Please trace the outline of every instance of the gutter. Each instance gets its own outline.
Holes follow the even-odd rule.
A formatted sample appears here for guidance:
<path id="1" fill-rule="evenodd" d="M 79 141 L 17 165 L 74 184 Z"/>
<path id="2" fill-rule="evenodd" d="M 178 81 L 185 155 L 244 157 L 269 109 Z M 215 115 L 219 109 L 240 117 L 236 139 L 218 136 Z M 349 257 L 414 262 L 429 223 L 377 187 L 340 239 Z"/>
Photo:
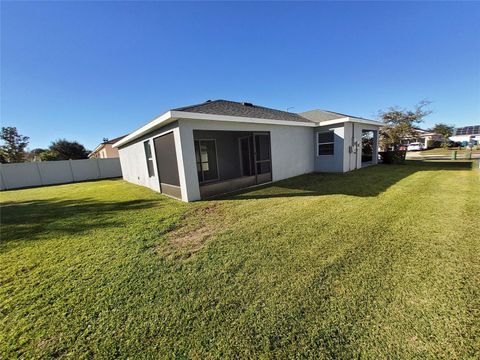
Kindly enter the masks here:
<path id="1" fill-rule="evenodd" d="M 304 122 L 298 121 L 292 121 L 272 119 L 251 118 L 245 117 L 225 115 L 221 115 L 200 113 L 196 113 L 181 111 L 170 110 L 158 117 L 148 123 L 112 145 L 112 147 L 117 148 L 137 139 L 138 138 L 154 130 L 164 126 L 178 119 L 189 119 L 215 121 L 245 123 L 274 125 L 293 126 L 312 127 L 318 127 L 317 123 L 308 120 Z"/>

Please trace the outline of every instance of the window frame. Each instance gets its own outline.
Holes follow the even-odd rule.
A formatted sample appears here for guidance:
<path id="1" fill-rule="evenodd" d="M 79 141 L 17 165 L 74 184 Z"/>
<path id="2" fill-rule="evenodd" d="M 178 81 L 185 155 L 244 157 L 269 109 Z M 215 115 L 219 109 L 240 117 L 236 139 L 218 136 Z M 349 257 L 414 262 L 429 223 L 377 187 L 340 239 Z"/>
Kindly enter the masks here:
<path id="1" fill-rule="evenodd" d="M 145 158 L 146 160 L 147 170 L 148 178 L 155 177 L 155 173 L 153 157 L 152 147 L 150 143 L 150 140 L 145 140 L 147 141 L 143 141 Z M 147 151 L 147 146 L 148 146 L 150 157 L 148 156 Z"/>
<path id="2" fill-rule="evenodd" d="M 333 130 L 328 130 L 324 131 L 318 131 L 316 136 L 317 140 L 316 148 L 317 156 L 333 156 L 335 153 L 335 131 Z M 332 153 L 330 154 L 320 154 L 320 146 L 323 145 L 329 145 L 331 144 L 332 146 Z M 326 133 L 330 134 L 330 132 L 333 136 L 333 140 L 332 141 L 324 142 L 320 142 L 319 135 L 322 134 L 326 134 Z"/>
<path id="3" fill-rule="evenodd" d="M 208 183 L 214 182 L 220 180 L 220 173 L 218 163 L 218 152 L 216 139 L 194 139 L 194 150 L 195 148 L 195 143 L 198 142 L 198 147 L 200 154 L 199 153 L 200 158 L 200 162 L 197 161 L 196 155 L 195 153 L 196 167 L 198 173 L 198 166 L 200 166 L 200 170 L 202 175 L 202 180 L 201 182 L 199 178 L 199 184 L 202 185 Z M 214 179 L 204 180 L 204 172 L 202 164 L 205 163 L 201 161 L 201 142 L 211 142 L 209 141 L 214 142 L 215 150 L 215 160 L 217 172 L 217 177 Z"/>

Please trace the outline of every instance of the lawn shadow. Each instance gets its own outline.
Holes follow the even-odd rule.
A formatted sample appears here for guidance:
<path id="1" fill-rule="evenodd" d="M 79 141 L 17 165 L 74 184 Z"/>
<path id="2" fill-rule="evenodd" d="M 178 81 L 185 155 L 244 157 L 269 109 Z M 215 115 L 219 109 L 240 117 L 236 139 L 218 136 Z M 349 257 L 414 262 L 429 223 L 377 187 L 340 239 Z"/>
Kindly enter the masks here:
<path id="1" fill-rule="evenodd" d="M 469 161 L 426 161 L 408 160 L 406 164 L 396 165 L 381 164 L 376 166 L 372 166 L 346 173 L 315 173 L 307 174 L 265 185 L 215 197 L 211 200 L 237 200 L 311 196 L 329 195 L 338 194 L 367 197 L 376 196 L 385 191 L 391 186 L 417 172 L 422 171 L 467 171 L 473 169 L 473 163 Z"/>
<path id="2" fill-rule="evenodd" d="M 120 211 L 133 210 L 151 207 L 159 202 L 154 200 L 136 200 L 116 202 L 110 201 L 101 201 L 89 198 L 67 200 L 56 198 L 44 200 L 35 200 L 19 202 L 5 202 L 1 204 L 1 222 L 2 226 L 0 236 L 2 242 L 8 240 L 33 240 L 41 237 L 42 232 L 54 233 L 58 235 L 67 234 L 77 234 L 97 228 L 120 226 L 124 223 L 113 219 L 112 214 Z"/>

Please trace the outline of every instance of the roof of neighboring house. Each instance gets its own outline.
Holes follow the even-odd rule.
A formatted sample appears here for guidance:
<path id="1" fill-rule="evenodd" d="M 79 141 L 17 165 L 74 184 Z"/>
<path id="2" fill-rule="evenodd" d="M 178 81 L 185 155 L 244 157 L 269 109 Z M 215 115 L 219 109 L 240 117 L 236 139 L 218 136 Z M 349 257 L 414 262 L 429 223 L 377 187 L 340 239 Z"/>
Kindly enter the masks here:
<path id="1" fill-rule="evenodd" d="M 119 141 L 128 135 L 129 134 L 124 134 L 126 135 L 120 136 L 118 137 L 107 141 L 102 143 L 103 144 L 113 144 Z"/>
<path id="2" fill-rule="evenodd" d="M 89 157 L 93 156 L 96 153 L 102 149 L 106 144 L 110 144 L 112 145 L 117 142 L 121 140 L 127 136 L 129 134 L 125 134 L 127 135 L 120 136 L 110 140 L 101 143 L 87 156 Z"/>
<path id="3" fill-rule="evenodd" d="M 310 120 L 305 118 L 298 114 L 264 107 L 244 102 L 243 103 L 224 100 L 209 100 L 203 103 L 179 108 L 173 109 L 171 111 L 181 111 L 193 113 L 198 113 L 220 115 L 234 116 L 263 119 L 280 120 L 305 122 L 309 122 Z"/>

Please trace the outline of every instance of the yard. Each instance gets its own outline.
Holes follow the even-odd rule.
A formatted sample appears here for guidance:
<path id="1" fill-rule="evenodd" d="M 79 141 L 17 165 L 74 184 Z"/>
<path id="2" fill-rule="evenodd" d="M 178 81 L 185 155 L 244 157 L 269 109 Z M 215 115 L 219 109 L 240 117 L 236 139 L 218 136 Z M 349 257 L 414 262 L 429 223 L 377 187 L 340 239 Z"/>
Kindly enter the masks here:
<path id="1" fill-rule="evenodd" d="M 410 162 L 406 165 L 380 165 L 345 174 L 310 174 L 213 201 L 186 204 L 119 180 L 89 182 L 0 193 L 2 205 L 0 261 L 0 358 L 68 357 L 79 358 L 101 357 L 258 358 L 310 357 L 315 358 L 478 358 L 480 354 L 480 255 L 479 226 L 480 177 L 472 162 Z"/>
<path id="2" fill-rule="evenodd" d="M 478 154 L 480 154 L 480 149 L 469 150 L 456 148 L 431 148 L 433 149 L 423 150 L 419 152 L 418 153 L 422 155 L 441 155 L 450 157 L 453 151 L 457 151 L 457 156 L 462 157 L 470 153 L 473 155 Z"/>

